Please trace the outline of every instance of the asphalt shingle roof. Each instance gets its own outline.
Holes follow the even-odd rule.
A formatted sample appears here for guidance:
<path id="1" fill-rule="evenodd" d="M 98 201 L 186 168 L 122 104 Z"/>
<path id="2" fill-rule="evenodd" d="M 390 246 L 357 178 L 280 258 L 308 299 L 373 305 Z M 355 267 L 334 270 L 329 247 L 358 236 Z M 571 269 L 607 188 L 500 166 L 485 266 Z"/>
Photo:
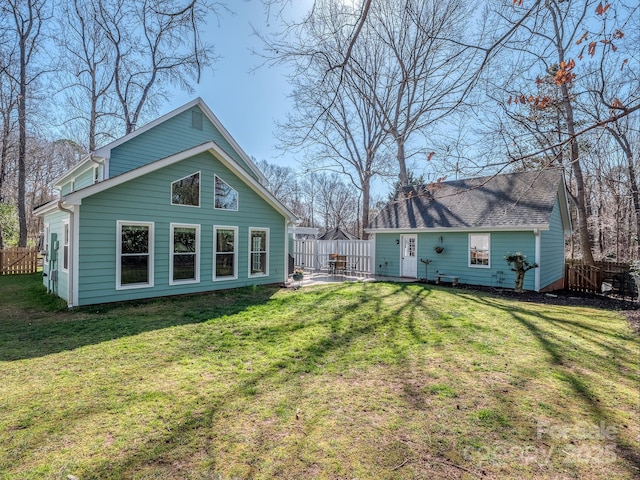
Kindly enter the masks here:
<path id="1" fill-rule="evenodd" d="M 486 228 L 522 227 L 536 225 L 548 225 L 556 197 L 563 178 L 562 168 L 549 168 L 541 171 L 530 171 L 443 182 L 432 186 L 426 185 L 405 188 L 394 200 L 387 204 L 375 219 L 370 223 L 369 228 L 373 229 Z"/>

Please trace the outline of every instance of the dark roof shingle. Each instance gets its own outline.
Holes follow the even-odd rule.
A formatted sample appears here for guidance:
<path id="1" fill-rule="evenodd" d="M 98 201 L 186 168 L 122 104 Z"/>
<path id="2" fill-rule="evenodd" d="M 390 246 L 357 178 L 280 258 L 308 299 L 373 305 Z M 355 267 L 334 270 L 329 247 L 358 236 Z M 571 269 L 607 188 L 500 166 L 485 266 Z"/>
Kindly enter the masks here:
<path id="1" fill-rule="evenodd" d="M 401 229 L 456 228 L 463 229 L 480 228 L 523 227 L 535 225 L 548 225 L 559 188 L 563 179 L 563 172 L 561 168 L 550 168 L 539 171 L 530 171 L 443 182 L 432 187 L 426 185 L 406 188 L 381 210 L 379 214 L 369 225 L 369 229 Z"/>

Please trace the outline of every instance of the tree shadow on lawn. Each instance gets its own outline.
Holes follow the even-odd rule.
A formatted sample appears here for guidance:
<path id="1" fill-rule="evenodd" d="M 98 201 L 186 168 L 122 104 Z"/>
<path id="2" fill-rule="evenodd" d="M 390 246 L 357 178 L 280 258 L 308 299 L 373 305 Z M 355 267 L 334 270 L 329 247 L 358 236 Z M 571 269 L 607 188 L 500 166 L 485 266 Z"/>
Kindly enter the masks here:
<path id="1" fill-rule="evenodd" d="M 612 329 L 607 329 L 605 324 L 598 328 L 576 317 L 570 321 L 562 318 L 556 318 L 525 308 L 514 305 L 505 306 L 502 301 L 487 295 L 458 294 L 481 305 L 502 310 L 506 312 L 529 333 L 550 357 L 549 365 L 559 379 L 565 383 L 573 392 L 576 398 L 593 416 L 599 422 L 603 422 L 608 427 L 614 427 L 618 433 L 607 440 L 614 440 L 616 455 L 625 459 L 633 472 L 640 472 L 640 454 L 631 443 L 621 437 L 620 432 L 624 430 L 617 424 L 610 408 L 604 407 L 597 394 L 590 385 L 590 380 L 582 372 L 581 367 L 593 368 L 594 372 L 612 369 L 628 381 L 638 384 L 637 369 L 637 353 L 628 348 L 616 346 L 619 340 L 624 339 L 639 343 L 634 335 L 622 338 L 619 332 Z M 572 353 L 581 347 L 572 344 L 572 338 L 578 339 L 589 347 L 606 351 L 608 355 L 584 355 L 589 364 L 581 365 L 576 363 Z M 552 309 L 565 308 L 560 306 L 548 306 Z M 595 463 L 602 460 L 594 456 Z"/>
<path id="2" fill-rule="evenodd" d="M 151 299 L 81 307 L 68 311 L 53 311 L 25 309 L 23 314 L 13 314 L 6 318 L 0 318 L 0 361 L 10 361 L 35 358 L 142 333 L 175 326 L 199 323 L 227 315 L 233 315 L 253 306 L 265 304 L 281 288 L 273 285 L 248 287 L 183 296 Z M 42 290 L 41 295 L 47 294 Z"/>
<path id="3" fill-rule="evenodd" d="M 393 285 L 388 294 L 373 296 L 368 293 L 366 284 L 362 284 L 362 290 L 352 297 L 348 303 L 332 310 L 331 306 L 336 292 L 335 287 L 315 292 L 314 304 L 324 312 L 320 318 L 306 318 L 302 327 L 300 322 L 286 320 L 268 327 L 257 328 L 249 327 L 252 339 L 271 343 L 286 342 L 290 334 L 302 329 L 317 326 L 327 327 L 325 333 L 315 336 L 305 347 L 273 359 L 260 370 L 228 380 L 234 384 L 223 396 L 202 398 L 197 404 L 204 406 L 195 416 L 190 412 L 179 421 L 172 424 L 167 433 L 136 445 L 135 449 L 128 450 L 126 457 L 116 462 L 104 462 L 94 466 L 82 475 L 91 478 L 107 477 L 112 478 L 135 476 L 135 472 L 152 464 L 160 468 L 170 468 L 175 450 L 191 443 L 194 436 L 199 436 L 207 442 L 213 441 L 207 431 L 215 427 L 216 416 L 238 401 L 261 402 L 261 395 L 297 382 L 302 376 L 322 375 L 330 371 L 350 368 L 352 359 L 347 353 L 352 345 L 360 339 L 377 335 L 379 329 L 389 333 L 384 340 L 392 344 L 388 363 L 395 365 L 404 363 L 408 353 L 395 345 L 394 339 L 399 329 L 414 330 L 400 314 L 405 311 L 411 311 L 425 306 L 422 302 L 427 296 L 422 292 L 415 293 L 405 284 Z M 260 468 L 261 445 L 254 445 L 252 456 L 253 460 L 246 465 L 247 471 L 241 478 L 251 478 L 265 474 Z M 391 312 L 383 312 L 382 305 L 388 297 L 396 299 L 399 294 L 405 294 L 408 298 Z M 366 303 L 376 314 L 371 317 L 345 320 L 346 314 L 355 314 Z M 304 438 L 309 437 L 315 429 L 321 427 L 315 421 L 304 425 Z M 207 443 L 199 445 L 202 450 L 209 451 L 211 447 Z M 292 389 L 298 397 L 308 394 L 297 389 Z M 298 452 L 305 448 L 303 441 L 295 446 Z M 297 398 L 287 398 L 290 403 L 297 404 Z M 337 358 L 332 355 L 337 352 L 345 352 Z"/>

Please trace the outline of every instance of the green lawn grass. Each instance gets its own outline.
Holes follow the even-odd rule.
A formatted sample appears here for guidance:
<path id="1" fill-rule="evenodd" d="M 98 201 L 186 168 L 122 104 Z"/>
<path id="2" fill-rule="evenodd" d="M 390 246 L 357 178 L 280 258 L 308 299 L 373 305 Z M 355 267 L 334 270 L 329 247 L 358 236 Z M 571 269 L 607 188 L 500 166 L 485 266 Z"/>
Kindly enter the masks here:
<path id="1" fill-rule="evenodd" d="M 638 382 L 640 341 L 616 312 L 518 302 L 472 291 L 411 284 L 377 283 L 334 284 L 294 290 L 260 287 L 186 297 L 67 310 L 39 287 L 39 276 L 0 277 L 0 479 L 116 479 L 225 479 L 262 478 L 306 479 L 571 478 L 631 479 L 640 476 Z"/>

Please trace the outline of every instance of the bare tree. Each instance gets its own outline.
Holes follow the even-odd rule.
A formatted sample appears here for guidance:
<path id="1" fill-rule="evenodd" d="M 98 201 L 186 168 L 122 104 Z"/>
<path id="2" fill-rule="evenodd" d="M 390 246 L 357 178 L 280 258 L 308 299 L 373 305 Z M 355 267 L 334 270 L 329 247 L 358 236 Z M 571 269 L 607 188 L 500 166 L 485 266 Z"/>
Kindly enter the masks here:
<path id="1" fill-rule="evenodd" d="M 19 227 L 19 239 L 18 246 L 27 246 L 27 217 L 25 191 L 26 179 L 27 112 L 27 102 L 31 95 L 30 88 L 43 73 L 43 69 L 35 68 L 36 58 L 43 39 L 41 35 L 43 24 L 47 19 L 45 12 L 45 0 L 6 0 L 0 8 L 3 19 L 1 36 L 11 45 L 12 53 L 1 60 L 17 62 L 16 72 L 9 64 L 0 65 L 0 70 L 16 84 L 18 93 L 17 102 L 18 129 L 19 133 L 18 148 L 18 192 L 17 196 Z"/>
<path id="2" fill-rule="evenodd" d="M 102 0 L 74 0 L 62 4 L 62 14 L 58 18 L 58 25 L 57 45 L 61 52 L 60 79 L 67 104 L 65 124 L 78 124 L 83 132 L 81 141 L 91 152 L 96 149 L 100 140 L 114 135 L 114 123 L 118 105 L 113 90 L 115 71 L 113 67 L 114 57 L 107 35 L 98 21 Z"/>
<path id="3" fill-rule="evenodd" d="M 164 98 L 164 87 L 170 84 L 176 85 L 188 91 L 192 90 L 189 80 L 199 81 L 202 70 L 213 62 L 213 48 L 202 43 L 201 32 L 205 25 L 207 14 L 217 12 L 216 8 L 223 8 L 223 4 L 189 1 L 186 5 L 178 0 L 147 0 L 140 2 L 131 2 L 124 0 L 93 0 L 97 8 L 96 21 L 108 41 L 112 56 L 110 61 L 113 72 L 113 88 L 120 107 L 119 114 L 124 123 L 126 135 L 134 130 L 145 111 Z"/>

